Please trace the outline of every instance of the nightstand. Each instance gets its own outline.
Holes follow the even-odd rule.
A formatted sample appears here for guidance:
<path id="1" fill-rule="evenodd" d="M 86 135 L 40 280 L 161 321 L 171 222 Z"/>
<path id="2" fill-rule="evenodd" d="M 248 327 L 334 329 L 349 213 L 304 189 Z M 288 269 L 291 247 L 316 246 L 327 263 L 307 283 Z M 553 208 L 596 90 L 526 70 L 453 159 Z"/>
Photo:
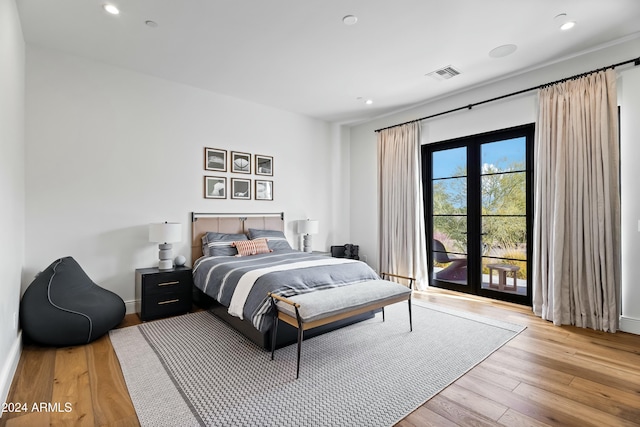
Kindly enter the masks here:
<path id="1" fill-rule="evenodd" d="M 188 267 L 179 267 L 169 270 L 160 270 L 156 267 L 152 268 L 135 269 L 135 287 L 136 311 L 139 315 L 141 320 L 145 321 L 185 313 L 191 310 L 192 304 L 192 270 Z"/>

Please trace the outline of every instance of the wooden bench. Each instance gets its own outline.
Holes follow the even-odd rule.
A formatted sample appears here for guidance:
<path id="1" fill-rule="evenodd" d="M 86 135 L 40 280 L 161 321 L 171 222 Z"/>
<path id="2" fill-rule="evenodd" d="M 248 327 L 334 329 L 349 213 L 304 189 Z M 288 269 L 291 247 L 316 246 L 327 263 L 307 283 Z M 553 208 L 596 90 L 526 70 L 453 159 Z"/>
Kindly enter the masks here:
<path id="1" fill-rule="evenodd" d="M 409 280 L 409 287 L 387 280 L 371 280 L 334 288 L 302 294 L 287 298 L 282 297 L 273 293 L 268 293 L 274 312 L 274 320 L 271 359 L 274 360 L 275 346 L 275 340 L 279 319 L 298 329 L 296 379 L 299 378 L 301 348 L 304 331 L 320 326 L 374 310 L 381 309 L 384 322 L 384 307 L 397 302 L 408 301 L 410 331 L 412 331 L 411 296 L 414 278 L 386 273 L 382 273 L 382 277 L 394 277 Z"/>

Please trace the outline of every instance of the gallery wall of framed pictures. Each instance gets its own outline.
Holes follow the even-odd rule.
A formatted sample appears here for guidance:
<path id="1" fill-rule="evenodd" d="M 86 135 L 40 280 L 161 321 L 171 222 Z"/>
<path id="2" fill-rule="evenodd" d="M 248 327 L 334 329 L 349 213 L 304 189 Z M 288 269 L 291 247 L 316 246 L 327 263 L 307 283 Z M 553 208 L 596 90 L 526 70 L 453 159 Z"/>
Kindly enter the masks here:
<path id="1" fill-rule="evenodd" d="M 262 155 L 236 151 L 229 151 L 222 149 L 204 147 L 204 167 L 205 171 L 218 173 L 215 175 L 204 175 L 204 197 L 210 199 L 221 199 L 258 200 L 273 201 L 273 180 L 262 177 L 274 177 L 274 164 L 272 156 Z M 254 178 L 246 176 L 255 174 Z"/>

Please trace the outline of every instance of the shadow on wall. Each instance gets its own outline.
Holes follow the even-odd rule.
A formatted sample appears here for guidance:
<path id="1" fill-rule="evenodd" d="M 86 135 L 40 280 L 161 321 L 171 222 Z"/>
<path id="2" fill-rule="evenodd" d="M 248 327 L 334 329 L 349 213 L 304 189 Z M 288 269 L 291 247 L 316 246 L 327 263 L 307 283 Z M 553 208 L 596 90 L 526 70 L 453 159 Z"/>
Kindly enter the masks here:
<path id="1" fill-rule="evenodd" d="M 151 260 L 157 258 L 157 244 L 149 242 L 149 228 L 148 224 L 134 226 L 106 231 L 98 235 L 97 242 L 92 245 L 94 256 L 92 262 L 96 272 L 94 279 L 104 287 L 117 293 L 126 301 L 134 299 L 135 269 L 149 264 Z"/>

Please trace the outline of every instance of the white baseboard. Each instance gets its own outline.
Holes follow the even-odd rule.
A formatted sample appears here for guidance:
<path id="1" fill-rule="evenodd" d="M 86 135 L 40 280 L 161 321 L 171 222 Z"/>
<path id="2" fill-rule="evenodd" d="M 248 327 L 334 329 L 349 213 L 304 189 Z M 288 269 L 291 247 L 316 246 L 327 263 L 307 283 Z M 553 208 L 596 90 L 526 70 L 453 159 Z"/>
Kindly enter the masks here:
<path id="1" fill-rule="evenodd" d="M 13 378 L 20 358 L 22 347 L 22 331 L 19 331 L 15 340 L 10 349 L 7 360 L 4 363 L 0 368 L 0 402 L 4 403 L 8 397 Z M 2 416 L 2 412 L 0 410 L 0 417 Z"/>
<path id="2" fill-rule="evenodd" d="M 621 316 L 620 321 L 620 330 L 626 332 L 640 335 L 640 319 L 633 318 L 629 317 Z"/>
<path id="3" fill-rule="evenodd" d="M 132 300 L 130 301 L 125 301 L 126 313 L 127 314 L 137 313 L 136 312 L 136 300 Z"/>

